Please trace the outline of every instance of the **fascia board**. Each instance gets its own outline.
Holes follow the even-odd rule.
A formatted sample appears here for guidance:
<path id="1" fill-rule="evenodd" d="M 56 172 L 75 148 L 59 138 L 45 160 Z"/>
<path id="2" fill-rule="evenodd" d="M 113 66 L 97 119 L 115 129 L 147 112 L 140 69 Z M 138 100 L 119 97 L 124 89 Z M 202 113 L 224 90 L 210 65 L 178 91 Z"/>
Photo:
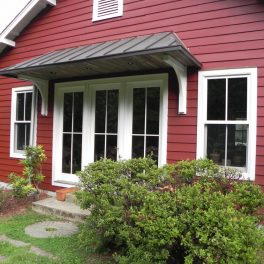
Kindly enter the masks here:
<path id="1" fill-rule="evenodd" d="M 48 5 L 56 6 L 56 0 L 31 0 L 21 11 L 11 22 L 0 34 L 0 44 L 2 44 L 15 47 L 15 43 L 13 40 L 30 22 L 34 17 Z M 11 38 L 10 35 L 14 35 Z M 0 53 L 2 50 L 4 49 L 0 49 Z"/>

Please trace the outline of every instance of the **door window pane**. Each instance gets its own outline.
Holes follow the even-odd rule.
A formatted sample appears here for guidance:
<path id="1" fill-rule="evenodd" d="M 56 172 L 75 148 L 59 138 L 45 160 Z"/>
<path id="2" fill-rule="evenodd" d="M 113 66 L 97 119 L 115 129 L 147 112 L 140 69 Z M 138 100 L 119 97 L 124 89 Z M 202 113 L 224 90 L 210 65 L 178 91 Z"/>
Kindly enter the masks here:
<path id="1" fill-rule="evenodd" d="M 247 118 L 247 78 L 232 78 L 228 79 L 228 120 L 246 120 Z"/>
<path id="2" fill-rule="evenodd" d="M 77 93 L 74 93 L 74 127 L 74 132 L 82 132 L 83 116 L 83 93 L 81 92 Z"/>
<path id="3" fill-rule="evenodd" d="M 148 88 L 147 91 L 147 134 L 159 134 L 159 118 L 160 100 L 160 89 L 158 88 Z"/>
<path id="4" fill-rule="evenodd" d="M 106 158 L 114 160 L 117 160 L 117 136 L 115 135 L 108 135 L 107 138 L 106 156 Z"/>
<path id="5" fill-rule="evenodd" d="M 158 162 L 158 157 L 159 141 L 159 137 L 157 136 L 147 136 L 146 139 L 146 155 L 151 155 L 152 158 Z"/>
<path id="6" fill-rule="evenodd" d="M 118 104 L 119 100 L 118 95 L 118 90 L 110 90 L 109 92 L 108 90 L 107 107 L 107 132 L 110 133 L 117 133 L 118 121 Z"/>
<path id="7" fill-rule="evenodd" d="M 135 88 L 137 89 L 133 89 L 133 134 L 143 134 L 145 129 L 145 89 L 139 88 Z"/>
<path id="8" fill-rule="evenodd" d="M 97 91 L 96 94 L 96 106 L 95 123 L 95 132 L 98 133 L 104 133 L 105 131 L 105 121 L 106 115 L 105 117 L 106 109 L 106 91 Z"/>
<path id="9" fill-rule="evenodd" d="M 63 146 L 62 163 L 62 172 L 65 173 L 71 173 L 71 134 L 64 134 L 63 137 Z"/>
<path id="10" fill-rule="evenodd" d="M 74 174 L 81 169 L 82 151 L 82 130 L 83 108 L 83 92 L 73 92 L 69 93 L 64 93 L 64 107 L 63 114 L 64 112 L 63 121 L 63 145 L 62 166 L 62 172 L 65 173 Z"/>
<path id="11" fill-rule="evenodd" d="M 63 123 L 63 131 L 66 132 L 71 132 L 72 130 L 72 116 L 73 98 L 73 93 L 65 93 L 64 96 L 64 106 Z"/>
<path id="12" fill-rule="evenodd" d="M 82 147 L 82 135 L 80 134 L 77 134 L 73 135 L 73 156 L 72 161 L 73 165 L 72 172 L 74 174 L 77 172 L 75 171 L 80 171 L 81 169 L 82 151 L 81 153 Z"/>
<path id="13" fill-rule="evenodd" d="M 226 96 L 226 79 L 217 79 L 213 80 L 208 80 L 208 87 L 207 108 L 207 119 L 210 120 L 225 120 L 225 116 Z"/>
<path id="14" fill-rule="evenodd" d="M 144 157 L 144 136 L 133 136 L 132 139 L 132 158 L 135 158 Z"/>
<path id="15" fill-rule="evenodd" d="M 95 135 L 95 143 L 94 156 L 94 160 L 96 161 L 102 159 L 100 158 L 104 158 L 105 142 L 105 136 L 103 135 Z"/>

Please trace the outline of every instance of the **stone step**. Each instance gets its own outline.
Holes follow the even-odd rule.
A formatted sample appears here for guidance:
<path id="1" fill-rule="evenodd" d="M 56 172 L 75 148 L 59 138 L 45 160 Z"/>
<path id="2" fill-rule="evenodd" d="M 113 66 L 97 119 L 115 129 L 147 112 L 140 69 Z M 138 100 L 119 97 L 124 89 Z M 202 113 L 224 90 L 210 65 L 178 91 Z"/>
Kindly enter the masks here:
<path id="1" fill-rule="evenodd" d="M 76 222 L 84 222 L 85 218 L 90 214 L 90 211 L 81 209 L 79 206 L 73 203 L 59 201 L 52 197 L 53 198 L 48 198 L 43 200 L 37 201 L 32 203 L 32 209 L 37 212 L 40 213 L 45 214 L 52 215 L 65 219 Z"/>
<path id="2" fill-rule="evenodd" d="M 78 205 L 78 202 L 76 197 L 74 193 L 67 193 L 65 199 L 65 201 L 69 203 L 73 203 Z"/>

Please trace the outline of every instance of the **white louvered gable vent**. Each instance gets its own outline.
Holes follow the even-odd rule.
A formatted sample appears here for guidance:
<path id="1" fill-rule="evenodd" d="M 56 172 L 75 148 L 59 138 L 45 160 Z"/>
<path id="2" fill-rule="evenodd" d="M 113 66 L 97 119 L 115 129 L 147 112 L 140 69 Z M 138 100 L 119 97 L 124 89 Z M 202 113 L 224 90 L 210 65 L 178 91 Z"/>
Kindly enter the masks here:
<path id="1" fill-rule="evenodd" d="M 93 21 L 96 21 L 111 18 L 121 16 L 123 15 L 123 0 L 94 0 L 93 5 Z"/>

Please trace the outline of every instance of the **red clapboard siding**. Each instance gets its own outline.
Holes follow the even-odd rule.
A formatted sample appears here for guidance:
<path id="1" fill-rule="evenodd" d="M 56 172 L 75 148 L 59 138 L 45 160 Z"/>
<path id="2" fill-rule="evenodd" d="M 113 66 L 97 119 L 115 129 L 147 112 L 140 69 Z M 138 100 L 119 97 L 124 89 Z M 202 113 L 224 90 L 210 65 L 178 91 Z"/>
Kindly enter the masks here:
<path id="1" fill-rule="evenodd" d="M 178 34 L 183 42 L 203 65 L 202 70 L 243 67 L 258 67 L 258 101 L 256 182 L 264 186 L 264 32 L 264 5 L 261 1 L 251 0 L 240 1 L 234 0 L 126 0 L 124 6 L 124 13 L 122 17 L 100 21 L 93 23 L 91 19 L 92 15 L 92 1 L 82 0 L 66 0 L 57 2 L 57 6 L 43 13 L 28 26 L 16 40 L 16 47 L 3 54 L 0 60 L 0 68 L 8 66 L 41 55 L 50 51 L 128 37 L 165 31 L 172 31 Z M 196 157 L 196 148 L 198 77 L 197 71 L 191 70 L 188 74 L 188 90 L 187 115 L 178 115 L 178 93 L 172 78 L 170 82 L 168 110 L 168 142 L 167 161 L 171 163 L 183 159 L 192 159 Z M 11 92 L 11 88 L 29 85 L 31 84 L 0 76 L 0 180 L 6 180 L 6 176 L 11 169 L 20 172 L 21 166 L 17 165 L 18 160 L 9 158 L 9 144 Z M 43 168 L 46 178 L 43 187 L 52 190 L 57 189 L 51 186 L 52 166 L 53 94 L 53 93 L 51 90 L 49 105 L 49 117 L 38 116 L 37 133 L 37 142 L 43 145 L 49 158 Z"/>

